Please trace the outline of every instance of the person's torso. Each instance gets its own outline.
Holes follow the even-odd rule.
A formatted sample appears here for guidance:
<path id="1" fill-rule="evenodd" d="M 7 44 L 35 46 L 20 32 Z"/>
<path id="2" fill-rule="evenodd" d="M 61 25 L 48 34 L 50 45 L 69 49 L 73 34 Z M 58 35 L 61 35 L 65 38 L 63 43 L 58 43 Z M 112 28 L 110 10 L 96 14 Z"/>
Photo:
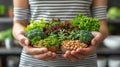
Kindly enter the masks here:
<path id="1" fill-rule="evenodd" d="M 75 15 L 79 14 L 80 13 L 84 14 L 85 15 L 90 16 L 90 7 L 92 3 L 92 0 L 29 0 L 31 15 L 30 19 L 33 20 L 40 20 L 40 18 L 43 18 L 47 21 L 52 19 L 53 18 L 58 18 L 62 20 L 70 20 L 75 17 Z"/>

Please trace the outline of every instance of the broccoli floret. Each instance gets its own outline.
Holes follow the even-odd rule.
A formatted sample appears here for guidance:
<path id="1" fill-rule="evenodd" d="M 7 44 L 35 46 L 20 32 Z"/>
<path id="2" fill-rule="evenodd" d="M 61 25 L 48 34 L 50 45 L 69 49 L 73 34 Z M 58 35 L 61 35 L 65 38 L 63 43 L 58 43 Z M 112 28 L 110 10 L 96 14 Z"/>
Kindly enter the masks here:
<path id="1" fill-rule="evenodd" d="M 25 36 L 30 40 L 31 44 L 32 45 L 33 45 L 38 41 L 45 38 L 46 36 L 43 31 L 37 29 L 33 29 L 35 30 L 32 30 L 26 33 Z"/>
<path id="2" fill-rule="evenodd" d="M 92 33 L 88 31 L 84 30 L 80 30 L 80 34 L 79 39 L 80 41 L 89 45 L 91 42 L 91 41 L 94 37 Z"/>

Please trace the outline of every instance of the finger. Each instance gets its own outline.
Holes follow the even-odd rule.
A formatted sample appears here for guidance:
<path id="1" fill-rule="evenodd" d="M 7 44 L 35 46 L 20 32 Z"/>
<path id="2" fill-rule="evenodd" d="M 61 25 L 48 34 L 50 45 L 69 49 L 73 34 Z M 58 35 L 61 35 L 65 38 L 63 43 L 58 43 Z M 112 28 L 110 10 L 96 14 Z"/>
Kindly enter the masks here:
<path id="1" fill-rule="evenodd" d="M 46 48 L 34 48 L 30 46 L 25 46 L 24 49 L 26 53 L 31 55 L 42 54 L 48 52 L 48 49 Z"/>
<path id="2" fill-rule="evenodd" d="M 97 46 L 97 44 L 99 44 L 101 40 L 98 39 L 98 37 L 96 37 L 92 39 L 91 42 L 92 47 L 93 46 Z M 99 36 L 99 38 L 100 38 L 100 37 Z"/>
<path id="3" fill-rule="evenodd" d="M 53 52 L 52 55 L 52 59 L 50 60 L 55 60 L 59 57 L 58 56 L 57 54 Z"/>
<path id="4" fill-rule="evenodd" d="M 75 51 L 72 51 L 71 54 L 75 56 L 77 59 L 76 61 L 82 60 L 83 59 L 89 55 L 87 54 L 83 51 L 79 52 Z"/>
<path id="5" fill-rule="evenodd" d="M 78 51 L 72 51 L 71 54 L 75 56 L 75 57 L 80 60 L 84 57 L 81 56 L 85 56 L 85 55 Z"/>
<path id="6" fill-rule="evenodd" d="M 46 61 L 56 59 L 56 58 L 50 50 L 49 52 L 43 53 L 45 54 L 33 55 L 33 57 L 37 59 Z"/>
<path id="7" fill-rule="evenodd" d="M 85 56 L 89 54 L 90 54 L 90 50 L 82 48 L 81 49 L 77 49 L 76 52 L 76 57 L 77 55 L 79 59 L 81 55 Z"/>
<path id="8" fill-rule="evenodd" d="M 74 62 L 78 60 L 79 59 L 73 56 L 75 55 L 71 55 L 71 51 L 66 51 L 65 55 L 64 53 L 64 58 L 68 60 L 69 61 L 70 61 Z"/>
<path id="9" fill-rule="evenodd" d="M 36 55 L 31 56 L 34 58 L 41 60 L 48 61 L 48 56 L 49 58 L 48 52 L 45 53 Z"/>
<path id="10" fill-rule="evenodd" d="M 73 55 L 71 55 L 68 57 L 70 61 L 75 62 L 79 61 L 79 58 L 78 58 Z"/>
<path id="11" fill-rule="evenodd" d="M 94 39 L 91 41 L 91 45 L 96 45 L 96 39 Z"/>
<path id="12" fill-rule="evenodd" d="M 99 32 L 92 32 L 92 33 L 95 37 L 94 36 L 94 41 L 96 41 L 95 45 L 96 44 L 97 44 L 101 42 L 102 42 L 103 38 L 101 33 Z"/>
<path id="13" fill-rule="evenodd" d="M 71 55 L 68 57 L 70 58 L 72 62 L 76 62 L 79 61 L 79 57 L 78 59 L 79 55 L 80 54 L 76 53 L 73 49 L 73 51 L 71 51 Z"/>
<path id="14" fill-rule="evenodd" d="M 64 55 L 62 56 L 66 59 L 70 59 L 67 57 L 70 55 L 70 51 L 66 51 Z"/>
<path id="15" fill-rule="evenodd" d="M 66 51 L 62 56 L 64 56 L 62 57 L 69 61 L 71 61 L 69 57 L 68 56 L 70 55 L 70 51 Z"/>
<path id="16" fill-rule="evenodd" d="M 51 60 L 56 60 L 57 59 L 57 55 L 53 52 L 50 51 L 46 54 L 48 54 L 48 57 L 42 59 L 48 60 L 46 61 Z"/>
<path id="17" fill-rule="evenodd" d="M 95 46 L 91 46 L 87 48 L 76 49 L 78 50 L 75 51 L 79 53 L 78 54 L 85 56 L 87 56 L 94 53 L 96 51 L 96 47 Z"/>
<path id="18" fill-rule="evenodd" d="M 71 60 L 65 53 L 63 56 L 66 60 L 71 61 Z"/>
<path id="19" fill-rule="evenodd" d="M 90 45 L 89 47 L 85 48 L 81 48 L 76 50 L 77 52 L 82 53 L 86 53 L 87 52 L 88 53 L 92 51 L 95 51 L 97 47 L 98 46 Z"/>
<path id="20" fill-rule="evenodd" d="M 25 39 L 25 43 L 26 45 L 24 46 L 29 46 L 30 42 L 28 39 Z"/>
<path id="21" fill-rule="evenodd" d="M 81 54 L 76 51 L 73 51 L 70 53 L 76 57 L 79 57 L 80 55 Z"/>
<path id="22" fill-rule="evenodd" d="M 53 61 L 56 60 L 58 58 L 57 54 L 53 53 L 52 52 L 52 56 L 48 59 Z"/>
<path id="23" fill-rule="evenodd" d="M 26 46 L 30 44 L 29 40 L 23 35 L 19 35 L 19 39 L 18 40 L 21 46 Z"/>
<path id="24" fill-rule="evenodd" d="M 48 54 L 41 59 L 41 60 L 48 61 L 48 60 L 52 60 L 52 52 L 50 51 L 45 54 Z"/>

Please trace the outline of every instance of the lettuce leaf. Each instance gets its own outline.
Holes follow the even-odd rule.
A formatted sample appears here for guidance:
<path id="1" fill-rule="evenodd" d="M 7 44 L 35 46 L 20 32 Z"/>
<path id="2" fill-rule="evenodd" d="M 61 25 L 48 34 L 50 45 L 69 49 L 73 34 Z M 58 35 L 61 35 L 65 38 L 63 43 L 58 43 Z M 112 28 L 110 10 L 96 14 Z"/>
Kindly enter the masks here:
<path id="1" fill-rule="evenodd" d="M 100 25 L 99 24 L 99 20 L 95 18 L 89 17 L 86 16 L 82 14 L 80 14 L 76 15 L 76 16 L 72 21 L 71 19 L 71 24 L 74 26 L 79 26 L 81 30 L 94 31 L 99 31 Z"/>

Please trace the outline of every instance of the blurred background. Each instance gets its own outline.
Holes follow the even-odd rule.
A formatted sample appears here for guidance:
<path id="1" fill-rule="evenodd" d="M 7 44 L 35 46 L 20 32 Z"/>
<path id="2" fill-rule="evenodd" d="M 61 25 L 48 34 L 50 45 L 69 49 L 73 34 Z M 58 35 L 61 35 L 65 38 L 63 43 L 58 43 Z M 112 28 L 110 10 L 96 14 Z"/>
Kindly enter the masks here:
<path id="1" fill-rule="evenodd" d="M 120 50 L 119 52 L 120 48 L 120 0 L 108 0 L 107 17 L 109 33 L 109 36 L 102 42 L 101 43 L 98 47 L 97 53 L 98 57 L 97 59 L 98 67 L 120 67 Z M 0 67 L 18 67 L 20 55 L 21 50 L 21 46 L 16 42 L 18 41 L 15 41 L 12 35 L 12 26 L 13 22 L 12 17 L 13 19 L 13 5 L 12 0 L 0 0 Z"/>

